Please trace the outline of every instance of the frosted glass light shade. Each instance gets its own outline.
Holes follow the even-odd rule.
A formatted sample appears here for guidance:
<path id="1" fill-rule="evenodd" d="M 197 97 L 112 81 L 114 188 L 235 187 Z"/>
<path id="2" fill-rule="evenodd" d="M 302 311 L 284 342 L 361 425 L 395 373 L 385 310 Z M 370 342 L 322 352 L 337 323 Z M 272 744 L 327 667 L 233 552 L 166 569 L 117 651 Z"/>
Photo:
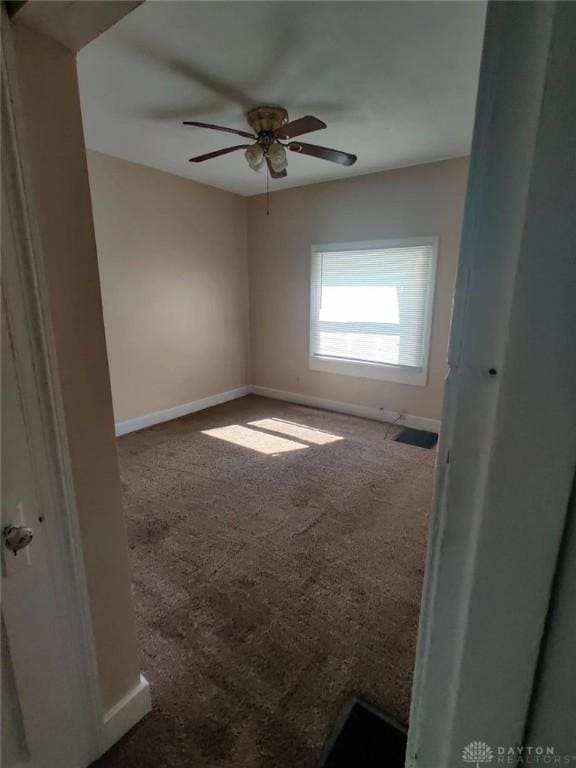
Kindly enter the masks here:
<path id="1" fill-rule="evenodd" d="M 262 148 L 259 144 L 255 144 L 247 149 L 245 152 L 245 157 L 251 169 L 255 171 L 259 171 L 262 167 L 264 163 L 264 152 Z"/>
<path id="2" fill-rule="evenodd" d="M 286 150 L 280 143 L 272 143 L 268 150 L 268 157 L 274 171 L 279 172 L 283 171 L 287 166 Z"/>

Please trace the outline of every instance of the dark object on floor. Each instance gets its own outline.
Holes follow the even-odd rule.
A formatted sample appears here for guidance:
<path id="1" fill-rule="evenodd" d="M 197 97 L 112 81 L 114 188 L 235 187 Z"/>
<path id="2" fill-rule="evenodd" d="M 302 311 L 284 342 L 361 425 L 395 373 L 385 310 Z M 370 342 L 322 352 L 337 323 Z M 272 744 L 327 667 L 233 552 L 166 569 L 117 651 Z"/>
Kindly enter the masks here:
<path id="1" fill-rule="evenodd" d="M 375 708 L 359 699 L 355 698 L 347 703 L 324 749 L 319 768 L 351 768 L 358 766 L 365 768 L 404 768 L 407 736 L 405 727 L 392 718 L 388 717 Z"/>
<path id="2" fill-rule="evenodd" d="M 426 431 L 408 428 L 404 428 L 395 439 L 395 441 L 423 448 L 430 449 L 436 445 L 438 441 L 438 434 Z"/>

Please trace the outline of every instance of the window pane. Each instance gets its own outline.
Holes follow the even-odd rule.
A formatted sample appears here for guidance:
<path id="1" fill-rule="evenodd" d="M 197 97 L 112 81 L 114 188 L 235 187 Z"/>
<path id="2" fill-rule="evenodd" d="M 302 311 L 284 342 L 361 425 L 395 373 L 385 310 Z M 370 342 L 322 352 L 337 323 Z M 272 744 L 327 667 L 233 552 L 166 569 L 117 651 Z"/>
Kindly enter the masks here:
<path id="1" fill-rule="evenodd" d="M 346 251 L 315 253 L 311 336 L 312 354 L 323 357 L 419 368 L 423 366 L 428 295 L 432 273 L 433 245 L 425 245 Z"/>
<path id="2" fill-rule="evenodd" d="M 367 334 L 348 332 L 335 333 L 320 331 L 319 338 L 318 353 L 322 356 L 327 356 L 359 361 L 372 362 L 385 362 L 389 364 L 399 364 L 399 355 L 400 339 L 399 335 Z"/>
<path id="3" fill-rule="evenodd" d="M 355 322 L 366 322 L 399 323 L 398 288 L 390 286 L 322 286 L 320 312 L 320 321 Z"/>

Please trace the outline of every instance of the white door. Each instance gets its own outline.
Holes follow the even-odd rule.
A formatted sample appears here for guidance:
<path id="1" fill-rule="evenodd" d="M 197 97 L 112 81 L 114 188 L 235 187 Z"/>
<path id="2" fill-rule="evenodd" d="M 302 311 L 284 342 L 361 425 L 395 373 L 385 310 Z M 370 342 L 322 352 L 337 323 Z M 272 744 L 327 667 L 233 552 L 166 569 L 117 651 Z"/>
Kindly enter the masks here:
<path id="1" fill-rule="evenodd" d="M 26 766 L 33 768 L 75 768 L 86 764 L 87 746 L 77 728 L 77 699 L 74 680 L 75 666 L 70 657 L 73 653 L 62 624 L 63 612 L 60 597 L 55 594 L 47 531 L 57 510 L 43 508 L 37 482 L 37 474 L 30 445 L 31 437 L 27 427 L 5 309 L 3 301 L 2 313 L 2 531 L 8 526 L 29 526 L 33 532 L 32 542 L 15 554 L 7 549 L 4 535 L 2 543 L 2 768 Z"/>
<path id="2" fill-rule="evenodd" d="M 38 572 L 36 568 L 36 556 L 43 545 L 39 534 L 36 540 L 16 555 L 10 555 L 2 544 L 2 715 L 2 765 L 8 768 L 26 763 L 35 745 L 34 727 L 26 735 L 23 722 L 23 711 L 27 713 L 30 724 L 39 719 L 30 712 L 28 699 L 34 700 L 36 683 L 31 684 L 29 673 L 33 674 L 38 661 L 37 648 L 33 652 L 32 666 L 28 668 L 26 658 L 31 638 L 43 637 L 35 634 L 31 625 L 27 627 L 31 605 L 26 603 L 29 596 L 32 601 L 36 601 L 36 591 L 31 581 Z M 1 516 L 2 526 L 30 524 L 36 532 L 40 526 L 38 522 L 39 508 L 34 492 L 33 473 L 26 444 L 26 437 L 21 406 L 19 400 L 12 347 L 9 337 L 4 305 L 2 309 L 2 482 Z M 24 642 L 14 642 L 12 649 L 8 637 L 16 641 L 21 634 Z"/>
<path id="3" fill-rule="evenodd" d="M 28 209 L 29 194 L 24 194 L 18 138 L 15 126 L 12 87 L 5 61 L 8 46 L 2 45 L 2 213 L 1 250 L 2 272 L 1 323 L 1 534 L 0 540 L 2 579 L 1 611 L 2 711 L 2 768 L 84 768 L 97 757 L 101 713 L 81 557 L 75 525 L 74 503 L 67 478 L 66 450 L 57 401 L 57 390 L 44 305 L 41 280 L 31 254 L 39 248 L 29 226 Z M 5 531 L 8 526 L 30 527 L 33 537 L 30 543 L 15 554 L 7 549 Z"/>

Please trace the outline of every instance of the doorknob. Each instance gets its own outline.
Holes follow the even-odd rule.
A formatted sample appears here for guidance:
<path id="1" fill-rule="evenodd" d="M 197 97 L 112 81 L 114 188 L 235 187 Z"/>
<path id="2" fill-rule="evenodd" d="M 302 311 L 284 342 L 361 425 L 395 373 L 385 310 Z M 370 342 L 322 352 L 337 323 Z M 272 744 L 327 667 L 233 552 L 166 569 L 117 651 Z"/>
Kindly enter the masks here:
<path id="1" fill-rule="evenodd" d="M 22 549 L 29 545 L 33 538 L 33 532 L 31 528 L 19 525 L 8 525 L 3 528 L 4 545 L 15 555 Z"/>

